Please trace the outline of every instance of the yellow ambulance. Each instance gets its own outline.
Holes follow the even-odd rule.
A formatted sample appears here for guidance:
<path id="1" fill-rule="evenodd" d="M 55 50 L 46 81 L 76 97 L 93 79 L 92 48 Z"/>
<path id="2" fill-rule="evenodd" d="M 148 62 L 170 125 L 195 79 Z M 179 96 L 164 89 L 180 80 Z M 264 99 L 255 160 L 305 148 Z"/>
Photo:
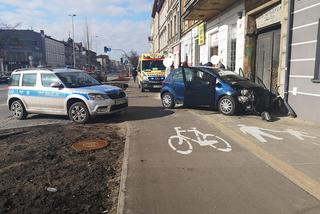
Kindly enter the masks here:
<path id="1" fill-rule="evenodd" d="M 160 89 L 165 78 L 165 71 L 166 69 L 163 63 L 164 57 L 163 55 L 142 54 L 139 58 L 139 61 L 137 69 L 138 75 L 138 84 L 141 91 L 142 92 L 144 92 L 146 88 L 147 89 L 151 90 L 152 89 Z"/>

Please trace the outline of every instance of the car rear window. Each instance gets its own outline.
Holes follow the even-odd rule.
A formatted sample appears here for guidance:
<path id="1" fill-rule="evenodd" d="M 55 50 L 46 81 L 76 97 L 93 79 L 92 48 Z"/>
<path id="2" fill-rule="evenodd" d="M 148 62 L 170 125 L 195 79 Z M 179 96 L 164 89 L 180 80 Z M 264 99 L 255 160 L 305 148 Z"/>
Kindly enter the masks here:
<path id="1" fill-rule="evenodd" d="M 9 82 L 9 86 L 19 86 L 20 74 L 13 74 L 10 79 Z"/>
<path id="2" fill-rule="evenodd" d="M 177 70 L 176 70 L 173 75 L 172 78 L 175 80 L 183 80 L 183 76 L 182 71 L 181 69 Z"/>
<path id="3" fill-rule="evenodd" d="M 37 74 L 23 74 L 22 82 L 22 86 L 35 86 L 36 84 Z"/>

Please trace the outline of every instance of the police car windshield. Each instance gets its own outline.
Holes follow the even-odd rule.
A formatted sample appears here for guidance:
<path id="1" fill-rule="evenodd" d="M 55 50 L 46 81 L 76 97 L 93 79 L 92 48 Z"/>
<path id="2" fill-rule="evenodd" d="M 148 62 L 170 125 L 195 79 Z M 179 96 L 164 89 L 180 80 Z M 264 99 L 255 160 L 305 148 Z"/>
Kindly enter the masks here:
<path id="1" fill-rule="evenodd" d="M 88 87 L 90 86 L 101 85 L 101 83 L 86 73 L 84 72 L 64 72 L 60 73 L 56 73 L 56 74 L 58 77 L 67 88 L 71 88 Z"/>
<path id="2" fill-rule="evenodd" d="M 164 70 L 166 69 L 164 65 L 163 64 L 163 60 L 146 60 L 142 61 L 142 70 L 146 71 L 159 70 Z"/>

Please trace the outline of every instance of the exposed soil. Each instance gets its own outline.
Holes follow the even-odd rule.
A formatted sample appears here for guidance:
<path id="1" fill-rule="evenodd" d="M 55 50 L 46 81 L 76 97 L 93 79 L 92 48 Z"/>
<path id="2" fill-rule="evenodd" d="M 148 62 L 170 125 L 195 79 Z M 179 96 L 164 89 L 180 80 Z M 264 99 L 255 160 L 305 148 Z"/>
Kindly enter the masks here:
<path id="1" fill-rule="evenodd" d="M 104 213 L 115 213 L 116 209 L 122 162 L 125 137 L 124 133 L 124 129 L 117 125 L 92 124 L 84 125 L 71 125 L 52 125 L 26 128 L 14 130 L 0 131 L 0 213 Z M 110 144 L 106 147 L 99 150 L 78 152 L 71 148 L 72 144 L 84 139 L 106 139 Z M 49 192 L 47 188 L 54 188 Z"/>

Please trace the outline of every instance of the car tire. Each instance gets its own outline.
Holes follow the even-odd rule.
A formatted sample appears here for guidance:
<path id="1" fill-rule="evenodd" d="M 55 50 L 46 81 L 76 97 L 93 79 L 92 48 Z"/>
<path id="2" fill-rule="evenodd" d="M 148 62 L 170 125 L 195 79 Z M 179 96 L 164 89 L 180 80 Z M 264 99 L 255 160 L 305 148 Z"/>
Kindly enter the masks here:
<path id="1" fill-rule="evenodd" d="M 218 104 L 218 108 L 219 112 L 225 115 L 232 115 L 236 114 L 237 110 L 237 103 L 234 97 L 230 96 L 224 96 L 219 100 Z"/>
<path id="2" fill-rule="evenodd" d="M 170 109 L 174 108 L 175 104 L 174 98 L 172 94 L 168 92 L 165 92 L 161 97 L 161 99 L 163 107 Z"/>
<path id="3" fill-rule="evenodd" d="M 28 113 L 27 112 L 23 104 L 20 100 L 17 100 L 13 102 L 10 107 L 11 112 L 13 117 L 19 120 L 27 119 L 26 118 Z"/>
<path id="4" fill-rule="evenodd" d="M 87 123 L 90 118 L 90 115 L 87 107 L 85 103 L 81 102 L 77 102 L 73 104 L 72 104 L 69 109 L 68 111 L 68 115 L 71 121 L 81 124 Z"/>

